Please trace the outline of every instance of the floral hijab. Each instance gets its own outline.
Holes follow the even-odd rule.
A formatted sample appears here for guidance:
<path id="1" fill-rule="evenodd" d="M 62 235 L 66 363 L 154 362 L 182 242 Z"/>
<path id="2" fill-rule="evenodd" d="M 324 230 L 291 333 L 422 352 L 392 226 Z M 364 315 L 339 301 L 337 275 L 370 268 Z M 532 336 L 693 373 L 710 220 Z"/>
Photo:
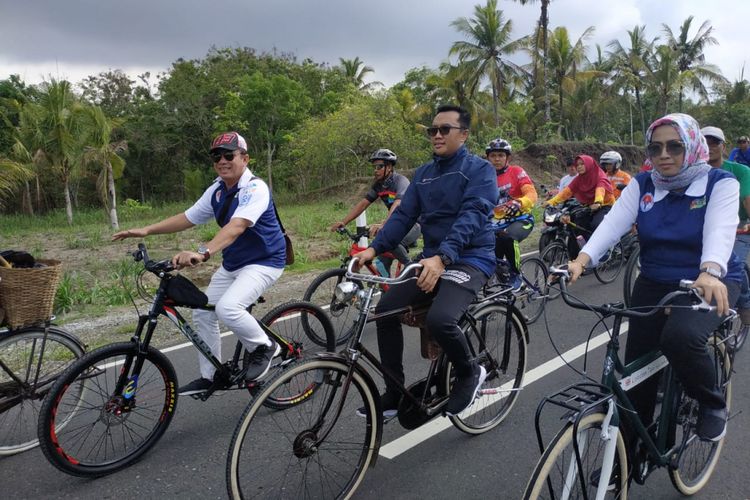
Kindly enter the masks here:
<path id="1" fill-rule="evenodd" d="M 680 171 L 674 176 L 662 176 L 655 168 L 651 170 L 651 178 L 657 188 L 669 191 L 674 190 L 684 189 L 697 179 L 707 174 L 711 169 L 707 162 L 708 158 L 708 147 L 705 139 L 700 131 L 700 127 L 697 121 L 689 115 L 681 113 L 673 113 L 658 119 L 651 124 L 646 135 L 646 140 L 650 143 L 654 130 L 658 127 L 664 125 L 670 125 L 677 131 L 685 147 L 685 157 Z"/>
<path id="2" fill-rule="evenodd" d="M 595 192 L 598 187 L 604 188 L 606 192 L 612 193 L 612 185 L 605 173 L 591 156 L 587 155 L 580 155 L 576 157 L 576 164 L 579 159 L 583 161 L 585 168 L 585 173 L 577 175 L 568 185 L 577 200 L 581 203 L 587 205 L 594 203 L 595 197 Z"/>

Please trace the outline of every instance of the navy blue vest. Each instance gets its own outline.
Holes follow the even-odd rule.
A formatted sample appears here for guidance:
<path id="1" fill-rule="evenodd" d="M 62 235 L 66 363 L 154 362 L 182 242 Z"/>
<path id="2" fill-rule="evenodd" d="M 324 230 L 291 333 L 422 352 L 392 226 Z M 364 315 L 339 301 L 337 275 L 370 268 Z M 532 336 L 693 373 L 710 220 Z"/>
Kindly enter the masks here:
<path id="1" fill-rule="evenodd" d="M 717 181 L 734 176 L 724 170 L 712 168 L 708 175 L 707 189 L 704 195 L 696 197 L 671 192 L 658 202 L 654 203 L 655 188 L 649 172 L 640 173 L 635 178 L 640 188 L 640 198 L 637 218 L 638 232 L 641 248 L 641 272 L 646 278 L 663 283 L 677 283 L 682 279 L 696 280 L 700 272 L 704 221 L 708 202 Z M 726 280 L 742 282 L 742 265 L 733 253 L 727 265 L 728 269 Z"/>

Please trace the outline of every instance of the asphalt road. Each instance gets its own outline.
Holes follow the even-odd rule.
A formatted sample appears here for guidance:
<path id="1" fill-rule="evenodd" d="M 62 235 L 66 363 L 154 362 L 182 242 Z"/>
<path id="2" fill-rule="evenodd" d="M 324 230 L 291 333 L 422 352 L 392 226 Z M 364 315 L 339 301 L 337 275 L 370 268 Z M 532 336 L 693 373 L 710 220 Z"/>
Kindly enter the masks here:
<path id="1" fill-rule="evenodd" d="M 385 426 L 382 452 L 374 468 L 370 469 L 355 497 L 363 499 L 406 498 L 519 499 L 539 455 L 534 430 L 534 414 L 541 397 L 581 378 L 565 365 L 551 372 L 539 367 L 557 357 L 547 332 L 544 317 L 531 327 L 526 385 L 510 415 L 498 428 L 479 436 L 469 436 L 450 426 L 442 417 L 410 433 L 414 446 L 399 447 L 394 441 L 408 433 L 394 421 Z M 183 397 L 178 403 L 175 418 L 160 442 L 137 463 L 125 470 L 100 479 L 88 480 L 69 476 L 52 467 L 38 449 L 11 457 L 0 458 L 0 497 L 5 499 L 52 498 L 226 498 L 225 475 L 227 449 L 236 424 L 248 400 L 246 393 L 237 391 L 222 394 L 204 403 Z M 732 418 L 719 464 L 709 484 L 698 496 L 705 499 L 750 499 L 750 487 L 743 486 L 750 454 L 748 450 L 750 419 L 746 410 L 750 403 L 750 391 L 744 382 L 750 374 L 746 361 L 749 347 L 736 358 L 733 388 Z M 593 316 L 571 309 L 559 299 L 548 304 L 546 319 L 557 349 L 562 352 L 584 343 L 595 320 Z M 652 474 L 645 486 L 633 485 L 630 498 L 661 499 L 682 498 L 669 481 L 666 470 L 660 469 Z M 602 286 L 590 275 L 574 287 L 584 300 L 600 303 L 620 298 L 620 282 Z M 197 377 L 196 353 L 190 348 L 173 350 L 168 355 L 176 367 L 179 379 L 184 382 Z M 407 335 L 407 381 L 415 381 L 427 367 L 418 352 L 418 334 Z M 598 379 L 602 350 L 601 346 L 589 356 L 588 373 Z M 544 420 L 547 440 L 560 424 L 554 417 Z M 374 348 L 374 328 L 366 333 L 366 343 Z M 225 340 L 230 354 L 233 343 L 230 337 Z M 572 363 L 582 369 L 583 357 Z"/>

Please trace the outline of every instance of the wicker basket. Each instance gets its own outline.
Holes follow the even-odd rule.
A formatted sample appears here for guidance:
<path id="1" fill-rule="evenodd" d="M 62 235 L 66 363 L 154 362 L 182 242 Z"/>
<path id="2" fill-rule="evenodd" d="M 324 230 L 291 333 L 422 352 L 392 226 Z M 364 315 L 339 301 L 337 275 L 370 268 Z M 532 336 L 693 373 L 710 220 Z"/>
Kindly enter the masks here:
<path id="1" fill-rule="evenodd" d="M 0 307 L 5 311 L 5 323 L 12 328 L 16 328 L 45 321 L 51 317 L 56 293 L 62 270 L 60 262 L 56 260 L 48 260 L 38 259 L 37 263 L 45 264 L 47 267 L 29 268 L 0 268 Z"/>

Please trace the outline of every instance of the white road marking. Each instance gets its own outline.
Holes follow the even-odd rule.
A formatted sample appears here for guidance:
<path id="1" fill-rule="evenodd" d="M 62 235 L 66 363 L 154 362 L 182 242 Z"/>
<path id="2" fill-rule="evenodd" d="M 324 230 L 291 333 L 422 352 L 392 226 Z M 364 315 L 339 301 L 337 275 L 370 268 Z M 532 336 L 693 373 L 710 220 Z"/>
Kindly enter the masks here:
<path id="1" fill-rule="evenodd" d="M 417 429 L 413 430 L 381 447 L 379 455 L 388 459 L 392 459 L 443 431 L 453 426 L 448 418 L 442 417 L 430 421 Z M 526 372 L 524 379 L 524 388 L 550 374 L 565 365 L 583 356 L 586 352 L 587 344 L 589 351 L 607 343 L 609 339 L 609 334 L 604 332 L 591 339 L 589 343 L 583 343 L 563 353 L 562 357 L 558 356 Z M 623 322 L 621 328 L 621 334 L 627 333 L 628 328 L 627 322 Z M 492 396 L 499 400 L 506 395 Z M 511 387 L 502 386 L 506 390 Z M 486 409 L 486 404 L 481 407 Z M 477 407 L 475 411 L 481 409 Z"/>

